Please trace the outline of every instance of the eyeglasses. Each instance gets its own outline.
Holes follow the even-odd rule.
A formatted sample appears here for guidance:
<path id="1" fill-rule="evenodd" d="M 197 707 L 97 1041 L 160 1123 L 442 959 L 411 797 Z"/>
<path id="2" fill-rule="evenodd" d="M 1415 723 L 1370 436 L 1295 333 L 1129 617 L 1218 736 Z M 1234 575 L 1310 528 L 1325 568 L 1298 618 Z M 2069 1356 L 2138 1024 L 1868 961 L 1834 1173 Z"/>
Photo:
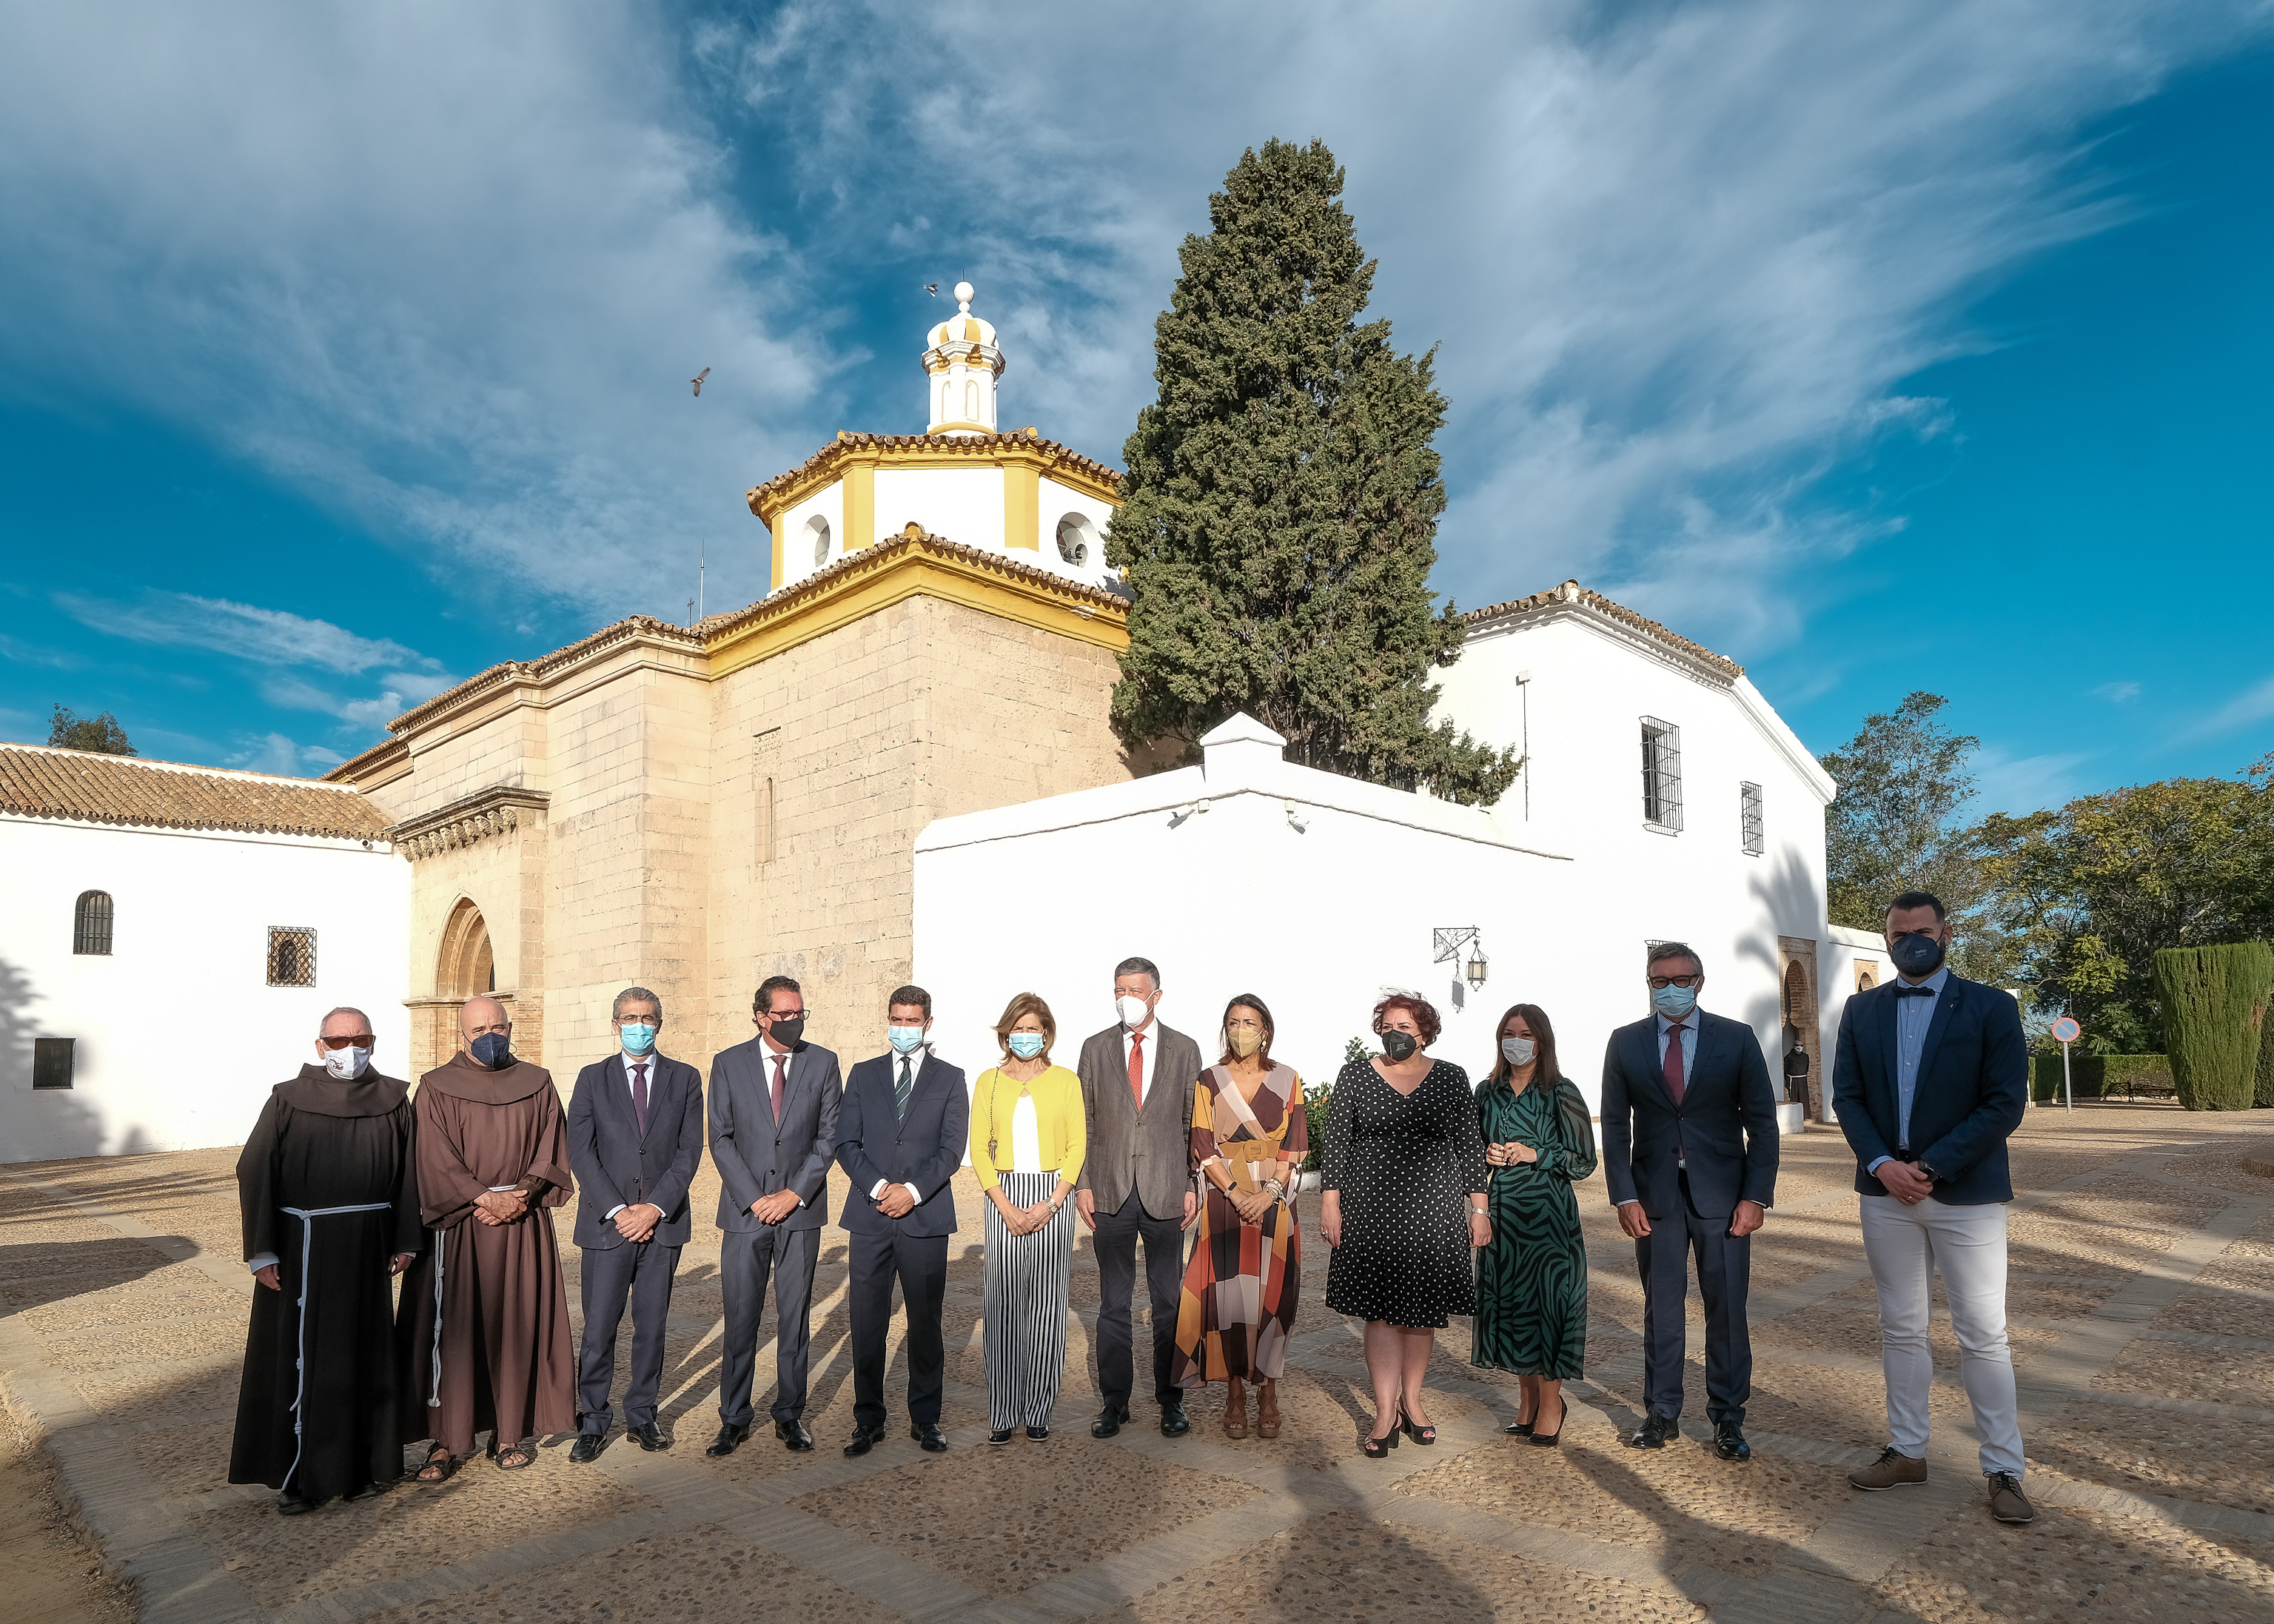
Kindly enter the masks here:
<path id="1" fill-rule="evenodd" d="M 327 1049 L 337 1050 L 352 1047 L 369 1048 L 373 1042 L 373 1034 L 368 1032 L 338 1036 L 320 1036 L 317 1041 Z"/>
<path id="2" fill-rule="evenodd" d="M 816 1011 L 809 1006 L 794 1009 L 765 1012 L 757 1018 L 763 1019 L 781 1020 L 811 1018 Z"/>
<path id="3" fill-rule="evenodd" d="M 1687 989 L 1694 987 L 1703 980 L 1702 974 L 1683 974 L 1670 976 L 1651 976 L 1647 978 L 1649 987 L 1654 990 L 1666 989 L 1670 986 Z"/>

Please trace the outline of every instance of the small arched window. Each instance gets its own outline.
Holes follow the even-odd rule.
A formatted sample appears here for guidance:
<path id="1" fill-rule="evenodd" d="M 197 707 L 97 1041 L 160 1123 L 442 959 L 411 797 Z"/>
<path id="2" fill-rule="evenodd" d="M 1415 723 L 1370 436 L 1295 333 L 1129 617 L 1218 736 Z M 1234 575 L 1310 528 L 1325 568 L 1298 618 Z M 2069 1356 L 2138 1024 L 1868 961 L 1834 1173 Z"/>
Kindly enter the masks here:
<path id="1" fill-rule="evenodd" d="M 979 387 L 975 381 L 968 381 L 966 387 L 966 406 L 965 414 L 966 421 L 978 421 L 980 408 L 980 395 Z"/>
<path id="2" fill-rule="evenodd" d="M 830 526 L 825 519 L 815 515 L 807 521 L 804 528 L 807 537 L 812 544 L 814 567 L 817 568 L 828 564 L 832 539 Z"/>
<path id="3" fill-rule="evenodd" d="M 1056 545 L 1063 561 L 1074 566 L 1085 566 L 1090 554 L 1090 543 L 1096 537 L 1096 528 L 1086 516 L 1079 513 L 1068 513 L 1059 520 L 1056 530 Z"/>
<path id="4" fill-rule="evenodd" d="M 74 908 L 73 954 L 108 956 L 113 951 L 113 899 L 108 892 L 89 890 L 80 894 Z"/>

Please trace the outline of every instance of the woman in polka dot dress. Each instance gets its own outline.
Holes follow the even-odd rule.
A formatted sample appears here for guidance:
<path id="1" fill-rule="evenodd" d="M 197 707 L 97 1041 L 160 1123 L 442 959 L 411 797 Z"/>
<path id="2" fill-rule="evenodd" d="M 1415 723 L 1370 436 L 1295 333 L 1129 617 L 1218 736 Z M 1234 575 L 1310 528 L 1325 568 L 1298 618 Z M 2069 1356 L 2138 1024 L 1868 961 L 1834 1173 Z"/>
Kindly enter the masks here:
<path id="1" fill-rule="evenodd" d="M 1366 1320 L 1364 1350 L 1375 1395 L 1376 1415 L 1361 1450 L 1370 1458 L 1384 1458 L 1401 1432 L 1417 1444 L 1434 1444 L 1436 1433 L 1425 1410 L 1422 1386 L 1436 1329 L 1474 1309 L 1474 1251 L 1492 1239 L 1485 1193 L 1488 1176 L 1468 1078 L 1461 1067 L 1427 1055 L 1442 1026 L 1434 1007 L 1416 994 L 1393 993 L 1374 1008 L 1373 1026 L 1383 1043 L 1383 1056 L 1348 1063 L 1337 1077 L 1326 1122 L 1320 1231 L 1332 1251 L 1326 1292 L 1329 1311 Z"/>

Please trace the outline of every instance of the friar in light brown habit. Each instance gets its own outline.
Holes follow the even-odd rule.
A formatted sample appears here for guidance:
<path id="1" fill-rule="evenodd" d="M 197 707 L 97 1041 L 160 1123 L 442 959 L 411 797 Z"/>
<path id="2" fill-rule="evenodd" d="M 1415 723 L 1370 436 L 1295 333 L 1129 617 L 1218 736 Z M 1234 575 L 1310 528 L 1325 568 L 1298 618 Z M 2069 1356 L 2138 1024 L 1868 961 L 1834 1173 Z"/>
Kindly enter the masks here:
<path id="1" fill-rule="evenodd" d="M 400 1321 L 410 1394 L 405 1441 L 433 1440 L 418 1482 L 440 1483 L 472 1453 L 477 1433 L 491 1431 L 490 1452 L 503 1470 L 532 1464 L 539 1436 L 575 1431 L 576 1354 L 552 1214 L 571 1194 L 563 1109 L 549 1071 L 511 1056 L 511 1023 L 498 1000 L 478 996 L 462 1007 L 460 1024 L 468 1048 L 422 1077 L 415 1097 L 419 1204 L 433 1240 L 405 1278 Z"/>

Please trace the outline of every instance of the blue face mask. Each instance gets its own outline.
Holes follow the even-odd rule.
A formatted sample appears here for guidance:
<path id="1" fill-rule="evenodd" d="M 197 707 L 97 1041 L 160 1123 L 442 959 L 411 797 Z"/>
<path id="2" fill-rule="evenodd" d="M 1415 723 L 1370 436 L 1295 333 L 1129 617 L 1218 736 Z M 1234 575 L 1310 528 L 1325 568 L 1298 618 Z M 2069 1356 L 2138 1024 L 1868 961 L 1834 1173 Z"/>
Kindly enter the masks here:
<path id="1" fill-rule="evenodd" d="M 1013 1054 L 1020 1059 L 1031 1059 L 1040 1055 L 1045 1047 L 1045 1036 L 1039 1033 L 1013 1033 L 1008 1036 L 1008 1046 Z"/>
<path id="2" fill-rule="evenodd" d="M 1651 995 L 1652 1004 L 1657 1012 L 1671 1019 L 1680 1020 L 1691 1012 L 1696 1004 L 1696 989 L 1670 986 L 1653 989 Z"/>
<path id="3" fill-rule="evenodd" d="M 1917 981 L 1930 975 L 1945 961 L 1944 945 L 1930 933 L 1915 932 L 1897 936 L 1890 945 L 1890 953 L 1899 971 L 1906 976 Z"/>
<path id="4" fill-rule="evenodd" d="M 485 1066 L 495 1068 L 508 1057 L 510 1041 L 509 1034 L 486 1033 L 474 1038 L 469 1045 L 470 1051 L 476 1061 Z"/>
<path id="5" fill-rule="evenodd" d="M 642 1023 L 622 1025 L 619 1029 L 621 1041 L 624 1050 L 636 1056 L 644 1056 L 651 1051 L 657 1034 L 658 1028 L 652 1025 Z"/>
<path id="6" fill-rule="evenodd" d="M 925 1038 L 924 1028 L 894 1026 L 888 1027 L 887 1034 L 890 1046 L 897 1054 L 907 1056 L 922 1045 Z"/>

